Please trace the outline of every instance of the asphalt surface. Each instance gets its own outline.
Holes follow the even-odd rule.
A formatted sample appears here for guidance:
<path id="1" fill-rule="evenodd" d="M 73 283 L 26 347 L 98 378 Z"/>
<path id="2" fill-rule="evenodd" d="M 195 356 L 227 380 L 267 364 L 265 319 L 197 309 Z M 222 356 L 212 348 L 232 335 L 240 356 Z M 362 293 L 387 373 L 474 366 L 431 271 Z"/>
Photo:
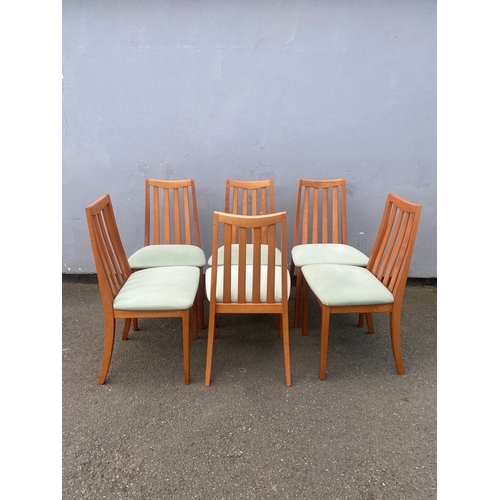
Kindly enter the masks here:
<path id="1" fill-rule="evenodd" d="M 290 329 L 292 387 L 285 386 L 282 345 L 274 317 L 265 315 L 223 315 L 219 319 L 214 351 L 211 387 L 204 387 L 207 329 L 200 331 L 200 338 L 191 342 L 191 385 L 184 385 L 180 319 L 140 320 L 140 331 L 130 333 L 128 341 L 121 341 L 122 321 L 118 321 L 114 352 L 105 385 L 97 385 L 103 346 L 103 316 L 98 286 L 93 283 L 62 281 L 63 326 L 62 499 L 299 499 L 420 500 L 437 498 L 437 464 L 437 355 L 436 350 L 437 286 L 416 284 L 407 286 L 402 313 L 402 347 L 406 376 L 397 375 L 391 349 L 388 314 L 374 315 L 375 336 L 357 327 L 357 315 L 336 315 L 331 318 L 327 378 L 323 382 L 318 379 L 320 312 L 317 303 L 311 298 L 308 336 L 303 337 L 299 329 Z"/>

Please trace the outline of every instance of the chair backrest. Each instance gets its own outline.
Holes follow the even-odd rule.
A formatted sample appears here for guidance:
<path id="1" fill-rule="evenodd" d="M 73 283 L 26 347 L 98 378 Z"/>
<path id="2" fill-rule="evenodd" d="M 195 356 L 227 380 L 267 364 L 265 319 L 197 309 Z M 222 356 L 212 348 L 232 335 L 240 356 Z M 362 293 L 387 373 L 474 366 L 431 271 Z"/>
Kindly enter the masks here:
<path id="1" fill-rule="evenodd" d="M 145 220 L 144 245 L 157 244 L 193 244 L 200 247 L 200 239 L 195 184 L 193 179 L 183 180 L 160 180 L 146 179 L 145 188 Z"/>
<path id="2" fill-rule="evenodd" d="M 281 288 L 282 302 L 288 300 L 288 275 L 286 259 L 287 252 L 286 247 L 287 242 L 286 229 L 286 212 L 256 216 L 247 216 L 223 213 L 215 211 L 214 216 L 213 245 L 213 255 L 212 269 L 218 269 L 217 255 L 221 242 L 224 249 L 224 264 L 218 267 L 223 268 L 223 280 L 222 302 L 231 304 L 231 277 L 234 273 L 234 266 L 237 266 L 238 289 L 236 303 L 241 304 L 246 303 L 247 277 L 247 265 L 252 265 L 251 288 L 252 304 L 275 304 L 275 287 L 276 273 L 281 273 Z M 232 236 L 234 228 L 237 228 L 239 251 L 237 264 L 231 262 Z M 264 227 L 268 236 L 268 261 L 267 266 L 262 266 L 262 241 L 261 236 Z M 253 262 L 246 262 L 246 245 L 250 238 L 253 242 Z M 212 272 L 211 297 L 215 297 L 217 286 L 217 272 Z M 266 298 L 265 302 L 261 302 L 261 286 L 264 279 L 265 281 Z M 281 248 L 281 265 L 275 262 L 276 247 Z"/>
<path id="3" fill-rule="evenodd" d="M 228 213 L 244 215 L 263 215 L 275 212 L 274 199 L 274 184 L 272 179 L 253 181 L 247 181 L 228 179 L 226 183 L 225 204 L 224 211 Z M 262 231 L 262 240 L 264 244 L 267 240 L 267 236 L 265 228 Z M 232 237 L 233 243 L 236 243 L 237 238 L 236 229 L 234 229 Z"/>
<path id="4" fill-rule="evenodd" d="M 103 303 L 105 307 L 112 307 L 112 302 L 132 272 L 127 259 L 120 237 L 115 218 L 110 196 L 107 194 L 85 208 L 92 249 Z"/>
<path id="5" fill-rule="evenodd" d="M 397 298 L 403 295 L 418 229 L 419 222 L 422 206 L 417 204 L 409 202 L 391 193 L 388 195 L 380 227 L 367 267 L 393 294 Z"/>
<path id="6" fill-rule="evenodd" d="M 340 243 L 347 244 L 346 197 L 346 179 L 320 180 L 313 180 L 299 179 L 297 197 L 294 228 L 293 245 L 313 243 Z"/>

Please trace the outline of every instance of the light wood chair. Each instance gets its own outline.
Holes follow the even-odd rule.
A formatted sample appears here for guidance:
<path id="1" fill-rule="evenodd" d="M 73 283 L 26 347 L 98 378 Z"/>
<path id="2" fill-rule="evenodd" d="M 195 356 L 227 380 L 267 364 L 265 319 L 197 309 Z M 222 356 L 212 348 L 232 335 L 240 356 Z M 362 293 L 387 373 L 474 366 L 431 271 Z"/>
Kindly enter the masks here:
<path id="1" fill-rule="evenodd" d="M 253 181 L 227 179 L 226 182 L 224 212 L 234 214 L 255 216 L 275 213 L 274 192 L 274 183 L 272 179 Z M 263 263 L 267 262 L 267 229 L 263 227 L 261 237 Z M 231 255 L 233 262 L 237 257 L 239 252 L 237 243 L 236 228 L 234 228 L 232 235 L 232 250 Z M 251 240 L 246 246 L 247 252 L 247 260 L 251 262 L 253 248 Z M 224 256 L 221 246 L 218 250 L 218 265 L 222 265 L 224 261 Z M 276 262 L 281 262 L 281 256 L 280 249 L 276 247 Z M 210 256 L 207 263 L 209 266 L 212 265 L 212 256 Z"/>
<path id="2" fill-rule="evenodd" d="M 422 206 L 404 200 L 393 194 L 389 194 L 386 203 L 380 227 L 367 267 L 329 264 L 315 264 L 302 266 L 305 287 L 310 287 L 322 310 L 321 329 L 319 378 L 325 380 L 330 314 L 335 313 L 370 313 L 367 318 L 369 332 L 374 333 L 371 313 L 390 312 L 390 328 L 392 348 L 398 374 L 405 374 L 402 358 L 400 340 L 400 321 L 404 292 L 417 233 Z"/>
<path id="3" fill-rule="evenodd" d="M 92 249 L 94 257 L 103 307 L 105 328 L 104 337 L 104 350 L 101 369 L 98 379 L 98 384 L 104 384 L 109 369 L 114 344 L 116 319 L 125 319 L 122 340 L 127 339 L 132 320 L 138 318 L 163 318 L 178 317 L 182 319 L 184 367 L 184 383 L 190 384 L 190 350 L 189 317 L 190 309 L 193 308 L 193 319 L 197 313 L 197 303 L 195 299 L 198 291 L 199 279 L 199 268 L 191 266 L 154 267 L 133 272 L 126 257 L 117 226 L 110 197 L 106 194 L 85 209 Z"/>
<path id="4" fill-rule="evenodd" d="M 213 244 L 213 265 L 206 270 L 206 293 L 210 302 L 208 332 L 208 340 L 205 385 L 210 386 L 216 314 L 232 313 L 263 314 L 279 314 L 280 336 L 283 340 L 285 375 L 286 386 L 291 386 L 288 314 L 288 299 L 290 291 L 290 278 L 286 261 L 286 213 L 250 216 L 214 212 Z M 266 241 L 269 249 L 267 264 L 263 263 L 262 239 L 264 232 L 267 236 Z M 239 250 L 237 262 L 231 261 L 232 245 L 233 240 L 237 242 Z M 219 235 L 221 235 L 224 262 L 220 266 L 218 260 Z M 253 241 L 252 260 L 248 260 L 245 249 L 248 241 Z M 281 247 L 281 263 L 275 260 L 277 245 Z"/>
<path id="5" fill-rule="evenodd" d="M 195 183 L 193 179 L 183 180 L 161 180 L 145 179 L 145 209 L 144 246 L 132 254 L 128 260 L 132 270 L 172 266 L 199 266 L 200 272 L 199 292 L 197 296 L 199 315 L 199 328 L 204 329 L 204 304 L 203 271 L 206 261 L 206 257 L 201 247 L 197 205 Z M 198 339 L 198 316 L 193 321 L 193 337 Z"/>
<path id="6" fill-rule="evenodd" d="M 296 270 L 297 274 L 294 307 L 294 328 L 299 328 L 300 311 L 308 308 L 308 296 L 302 285 L 302 278 L 301 267 L 305 265 L 325 263 L 351 265 L 366 267 L 369 258 L 356 248 L 348 245 L 346 206 L 346 179 L 316 180 L 299 179 L 298 186 L 290 268 L 292 279 Z M 302 334 L 306 336 L 307 326 L 303 318 L 307 316 L 307 311 L 303 315 Z M 359 316 L 359 326 L 363 325 L 363 315 Z"/>

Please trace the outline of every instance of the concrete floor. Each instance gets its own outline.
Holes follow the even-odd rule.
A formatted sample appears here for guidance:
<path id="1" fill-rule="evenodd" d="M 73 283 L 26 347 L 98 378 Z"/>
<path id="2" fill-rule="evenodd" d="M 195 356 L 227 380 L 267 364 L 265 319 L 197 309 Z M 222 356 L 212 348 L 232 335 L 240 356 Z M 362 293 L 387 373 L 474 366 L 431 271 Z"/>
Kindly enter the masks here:
<path id="1" fill-rule="evenodd" d="M 299 329 L 290 329 L 292 388 L 285 387 L 282 346 L 273 316 L 220 316 L 215 344 L 211 387 L 204 386 L 207 329 L 191 345 L 191 385 L 184 385 L 180 320 L 141 320 L 139 332 L 131 332 L 127 341 L 116 339 L 112 362 L 105 385 L 97 386 L 103 346 L 103 317 L 98 285 L 75 281 L 62 284 L 63 326 L 63 408 L 62 491 L 64 500 L 99 499 L 385 499 L 436 499 L 437 474 L 436 451 L 437 360 L 436 347 L 437 286 L 407 285 L 402 315 L 402 346 L 406 375 L 397 375 L 390 343 L 388 314 L 374 315 L 376 334 L 368 336 L 366 328 L 357 328 L 357 315 L 331 316 L 327 380 L 318 379 L 320 314 L 318 304 L 311 298 L 308 336 L 303 337 Z"/>

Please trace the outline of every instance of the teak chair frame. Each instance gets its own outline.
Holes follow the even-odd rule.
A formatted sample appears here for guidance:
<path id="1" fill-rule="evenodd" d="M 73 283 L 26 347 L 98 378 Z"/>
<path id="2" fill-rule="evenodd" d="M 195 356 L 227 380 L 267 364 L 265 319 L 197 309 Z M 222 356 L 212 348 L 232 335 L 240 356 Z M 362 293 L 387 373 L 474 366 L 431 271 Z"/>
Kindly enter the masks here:
<path id="1" fill-rule="evenodd" d="M 393 355 L 398 373 L 403 376 L 405 372 L 402 358 L 400 336 L 400 328 L 402 304 L 412 255 L 416 239 L 422 206 L 409 202 L 391 193 L 387 197 L 380 227 L 366 269 L 379 279 L 393 295 L 394 303 L 350 306 L 326 306 L 316 297 L 322 311 L 321 329 L 319 378 L 323 380 L 326 376 L 326 368 L 330 314 L 354 313 L 367 314 L 368 333 L 373 334 L 374 330 L 371 313 L 390 312 L 390 332 Z M 304 278 L 304 286 L 310 288 L 307 282 Z"/>
<path id="2" fill-rule="evenodd" d="M 286 259 L 286 213 L 282 212 L 274 214 L 250 216 L 223 213 L 215 211 L 214 216 L 212 265 L 210 287 L 210 300 L 207 355 L 205 385 L 210 386 L 211 371 L 216 322 L 216 314 L 232 313 L 255 314 L 275 314 L 279 315 L 280 336 L 283 340 L 286 385 L 291 386 L 288 313 L 288 273 Z M 247 267 L 245 247 L 248 240 L 248 232 L 250 232 L 254 247 L 252 266 L 252 295 L 251 302 L 246 302 Z M 224 261 L 221 266 L 223 275 L 222 284 L 222 302 L 217 302 L 216 295 L 217 289 L 219 234 L 222 234 L 224 253 Z M 268 262 L 267 266 L 261 266 L 261 256 L 262 236 L 264 227 L 268 237 L 266 243 L 269 247 Z M 231 299 L 231 286 L 232 270 L 237 266 L 237 301 Z M 236 234 L 239 251 L 237 264 L 231 264 L 231 246 L 233 242 L 234 234 Z M 275 288 L 276 272 L 281 273 L 281 302 L 275 302 Z M 262 302 L 261 289 L 262 269 L 267 267 L 266 300 Z M 275 261 L 275 251 L 280 230 L 281 267 Z"/>
<path id="3" fill-rule="evenodd" d="M 190 360 L 189 309 L 183 310 L 146 311 L 142 310 L 119 310 L 114 308 L 113 302 L 119 292 L 131 275 L 132 271 L 128 262 L 119 233 L 110 197 L 108 193 L 90 205 L 85 208 L 91 244 L 95 262 L 103 308 L 105 328 L 104 337 L 104 350 L 101 368 L 97 384 L 104 384 L 111 361 L 115 337 L 116 319 L 125 319 L 122 335 L 122 341 L 127 339 L 132 320 L 139 318 L 163 318 L 178 317 L 182 319 L 183 348 L 184 364 L 184 380 L 185 384 L 190 384 Z M 193 305 L 193 319 L 197 313 L 197 304 L 196 299 Z"/>
<path id="4" fill-rule="evenodd" d="M 180 244 L 195 245 L 201 248 L 201 244 L 198 213 L 196 191 L 194 179 L 176 180 L 160 180 L 147 178 L 145 182 L 145 213 L 144 236 L 144 246 L 155 244 Z M 203 277 L 203 267 L 200 267 L 200 283 L 197 298 L 199 314 L 199 318 L 193 318 L 193 338 L 198 339 L 198 327 L 204 329 L 204 300 Z"/>
<path id="5" fill-rule="evenodd" d="M 313 180 L 300 178 L 298 185 L 292 247 L 300 244 L 333 243 L 348 244 L 346 197 L 347 195 L 346 179 Z M 299 328 L 301 304 L 303 309 L 308 307 L 308 298 L 303 289 L 303 279 L 301 269 L 297 266 L 296 286 L 294 306 L 294 328 Z M 290 274 L 293 279 L 296 267 L 292 258 L 290 262 Z M 306 336 L 307 324 L 303 314 L 302 334 Z M 363 326 L 363 315 L 360 315 L 358 325 Z"/>

